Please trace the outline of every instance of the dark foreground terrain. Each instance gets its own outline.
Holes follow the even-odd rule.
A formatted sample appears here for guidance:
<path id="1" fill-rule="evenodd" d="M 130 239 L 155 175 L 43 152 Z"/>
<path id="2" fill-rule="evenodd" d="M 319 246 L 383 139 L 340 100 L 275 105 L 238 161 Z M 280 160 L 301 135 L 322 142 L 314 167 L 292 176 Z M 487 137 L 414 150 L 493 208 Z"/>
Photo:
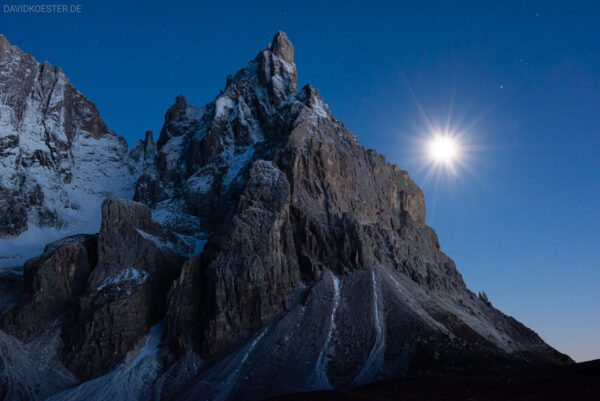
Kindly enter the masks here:
<path id="1" fill-rule="evenodd" d="M 600 359 L 578 364 L 531 370 L 523 370 L 508 374 L 481 376 L 476 375 L 429 378 L 408 378 L 367 385 L 350 391 L 324 391 L 296 394 L 270 399 L 284 401 L 324 400 L 330 401 L 375 400 L 399 400 L 408 401 L 417 400 L 421 401 L 434 400 L 450 401 L 459 400 L 487 401 L 514 400 L 526 401 L 559 400 L 563 401 L 584 400 L 600 400 Z"/>

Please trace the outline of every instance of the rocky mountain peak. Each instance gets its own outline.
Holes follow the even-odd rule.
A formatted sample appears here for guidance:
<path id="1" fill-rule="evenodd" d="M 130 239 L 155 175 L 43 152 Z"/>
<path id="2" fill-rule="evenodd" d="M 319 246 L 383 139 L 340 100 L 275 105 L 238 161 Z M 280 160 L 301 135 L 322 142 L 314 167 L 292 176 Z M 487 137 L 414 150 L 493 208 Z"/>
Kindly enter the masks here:
<path id="1" fill-rule="evenodd" d="M 294 48 L 287 36 L 283 31 L 279 31 L 274 37 L 271 46 L 271 51 L 278 57 L 284 60 L 289 63 L 293 63 L 294 55 Z"/>
<path id="2" fill-rule="evenodd" d="M 129 150 L 125 141 L 107 127 L 94 104 L 74 87 L 62 69 L 53 66 L 47 61 L 40 65 L 31 55 L 25 54 L 2 37 L 0 57 L 0 204 L 7 206 L 0 208 L 0 265 L 23 263 L 26 258 L 41 250 L 46 242 L 72 233 L 97 231 L 100 221 L 99 205 L 107 194 L 131 196 L 135 174 L 127 164 Z"/>
<path id="3" fill-rule="evenodd" d="M 297 90 L 297 75 L 296 66 L 293 61 L 294 57 L 294 47 L 284 32 L 279 32 L 268 47 L 257 55 L 255 59 L 250 62 L 246 68 L 240 70 L 232 77 L 227 77 L 226 86 L 224 94 L 232 98 L 252 88 L 256 92 L 266 88 L 267 94 L 260 94 L 268 104 L 277 107 L 289 97 L 295 94 Z"/>

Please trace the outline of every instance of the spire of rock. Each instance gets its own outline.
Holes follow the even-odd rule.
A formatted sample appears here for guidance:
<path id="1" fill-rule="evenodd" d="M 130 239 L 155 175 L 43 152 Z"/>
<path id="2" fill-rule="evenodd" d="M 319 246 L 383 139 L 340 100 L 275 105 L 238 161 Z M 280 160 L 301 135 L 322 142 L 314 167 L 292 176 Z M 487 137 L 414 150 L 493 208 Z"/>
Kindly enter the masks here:
<path id="1" fill-rule="evenodd" d="M 159 149 L 168 141 L 175 128 L 173 125 L 177 126 L 177 122 L 182 120 L 186 118 L 186 111 L 188 107 L 187 101 L 184 96 L 180 94 L 176 96 L 175 104 L 168 109 L 165 115 L 165 123 L 157 141 L 157 145 Z"/>
<path id="2" fill-rule="evenodd" d="M 274 37 L 272 43 L 267 50 L 260 52 L 257 59 L 259 63 L 258 76 L 260 85 L 266 86 L 270 97 L 269 102 L 276 106 L 282 103 L 287 97 L 296 93 L 297 89 L 297 74 L 296 67 L 293 61 L 294 55 L 294 48 L 284 32 L 279 31 Z"/>
<path id="3" fill-rule="evenodd" d="M 151 130 L 147 130 L 145 134 L 145 140 L 144 140 L 146 147 L 148 144 L 152 144 L 154 143 L 153 138 L 153 131 Z"/>
<path id="4" fill-rule="evenodd" d="M 279 31 L 274 37 L 270 48 L 273 54 L 289 63 L 293 63 L 294 55 L 294 48 L 291 42 L 283 31 Z"/>

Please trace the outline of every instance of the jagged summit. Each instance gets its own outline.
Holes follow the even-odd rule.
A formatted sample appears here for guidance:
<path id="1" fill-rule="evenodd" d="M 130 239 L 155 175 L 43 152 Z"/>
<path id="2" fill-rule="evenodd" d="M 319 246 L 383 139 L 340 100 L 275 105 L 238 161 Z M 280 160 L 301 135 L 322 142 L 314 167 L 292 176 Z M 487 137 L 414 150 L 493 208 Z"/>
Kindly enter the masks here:
<path id="1" fill-rule="evenodd" d="M 175 104 L 169 108 L 165 116 L 165 122 L 156 145 L 160 152 L 156 169 L 147 170 L 138 184 L 134 198 L 159 208 L 166 208 L 180 217 L 171 219 L 168 224 L 190 220 L 182 217 L 207 213 L 213 217 L 199 220 L 195 230 L 200 230 L 205 234 L 213 231 L 222 214 L 226 213 L 230 190 L 243 179 L 254 154 L 282 138 L 283 124 L 293 125 L 294 121 L 283 121 L 292 109 L 294 114 L 306 115 L 309 120 L 331 116 L 327 106 L 316 90 L 308 85 L 298 92 L 296 67 L 293 61 L 293 46 L 285 34 L 280 31 L 274 38 L 271 48 L 259 52 L 249 64 L 227 80 L 226 87 L 213 102 L 203 107 L 190 106 L 183 95 L 177 96 Z M 223 208 L 215 213 L 205 207 L 208 198 L 218 199 Z M 190 231 L 189 222 L 179 226 L 170 226 L 183 233 Z M 352 134 L 341 133 L 352 139 Z"/>
<path id="2" fill-rule="evenodd" d="M 387 162 L 383 156 L 364 147 L 333 115 L 318 91 L 308 84 L 298 92 L 292 46 L 281 31 L 270 45 L 233 76 L 213 102 L 198 108 L 179 96 L 166 113 L 164 125 L 156 144 L 149 133 L 126 156 L 130 167 L 142 173 L 135 185 L 134 201 L 109 197 L 102 203 L 99 235 L 69 237 L 49 245 L 42 254 L 26 263 L 22 294 L 0 317 L 0 354 L 9 346 L 25 353 L 12 367 L 0 366 L 0 392 L 7 386 L 16 394 L 31 394 L 27 388 L 41 388 L 55 400 L 153 399 L 158 400 L 258 400 L 284 393 L 355 386 L 408 374 L 453 373 L 469 370 L 499 370 L 529 365 L 569 363 L 571 359 L 548 346 L 538 335 L 468 290 L 453 261 L 442 252 L 435 230 L 425 224 L 425 195 L 405 171 Z M 74 138 L 89 138 L 90 146 L 102 143 L 81 129 Z M 40 361 L 45 361 L 38 376 L 23 378 Z"/>
<path id="3" fill-rule="evenodd" d="M 11 53 L 5 57 L 9 57 L 18 58 L 22 57 L 31 62 L 38 63 L 33 55 L 24 52 L 17 46 L 13 46 L 4 35 L 0 34 L 0 57 L 5 56 L 6 53 Z M 67 81 L 68 79 L 65 75 L 63 70 L 58 66 L 53 67 L 48 60 L 41 63 L 41 68 L 47 71 L 53 71 L 62 74 Z"/>

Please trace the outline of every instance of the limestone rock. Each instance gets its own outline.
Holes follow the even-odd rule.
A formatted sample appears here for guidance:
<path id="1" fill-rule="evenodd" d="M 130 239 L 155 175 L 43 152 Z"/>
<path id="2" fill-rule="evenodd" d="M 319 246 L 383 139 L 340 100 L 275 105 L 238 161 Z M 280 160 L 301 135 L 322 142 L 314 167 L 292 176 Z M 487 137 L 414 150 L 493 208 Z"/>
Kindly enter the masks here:
<path id="1" fill-rule="evenodd" d="M 73 320 L 65 327 L 63 337 L 65 344 L 63 359 L 66 365 L 81 378 L 90 378 L 105 372 L 121 360 L 139 340 L 165 313 L 166 294 L 172 282 L 179 272 L 183 260 L 160 225 L 152 221 L 150 209 L 143 204 L 116 198 L 107 198 L 102 206 L 102 223 L 98 241 L 98 262 L 88 280 L 88 289 L 79 299 L 73 311 Z"/>
<path id="2" fill-rule="evenodd" d="M 24 285 L 20 301 L 2 316 L 2 329 L 25 342 L 31 340 L 34 336 L 42 333 L 57 319 L 71 307 L 78 297 L 86 290 L 88 277 L 96 263 L 97 253 L 97 237 L 90 235 L 79 235 L 61 240 L 47 245 L 44 254 L 28 261 L 24 267 Z"/>

